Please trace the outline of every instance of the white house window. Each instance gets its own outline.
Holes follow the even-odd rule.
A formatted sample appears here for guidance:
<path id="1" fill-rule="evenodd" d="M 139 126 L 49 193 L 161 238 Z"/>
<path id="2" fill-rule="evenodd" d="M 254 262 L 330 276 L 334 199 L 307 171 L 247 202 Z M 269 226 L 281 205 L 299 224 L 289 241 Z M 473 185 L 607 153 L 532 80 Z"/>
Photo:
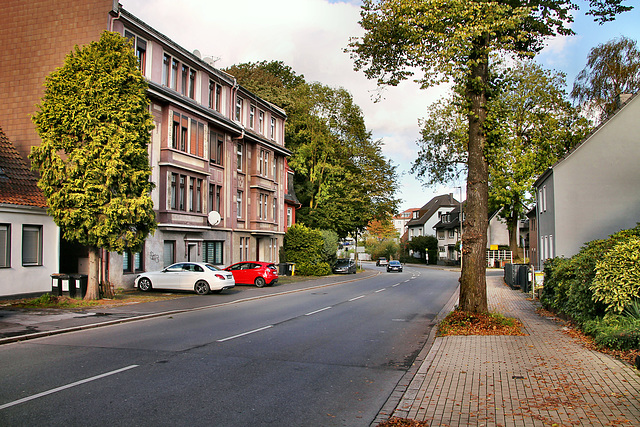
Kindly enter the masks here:
<path id="1" fill-rule="evenodd" d="M 255 121 L 255 106 L 251 105 L 253 106 L 250 106 L 249 120 L 249 127 L 252 129 L 254 129 Z"/>
<path id="2" fill-rule="evenodd" d="M 203 245 L 203 261 L 209 263 L 219 265 L 223 265 L 223 241 L 205 241 Z"/>
<path id="3" fill-rule="evenodd" d="M 292 223 L 293 214 L 293 210 L 291 207 L 287 207 L 287 227 L 291 227 Z"/>
<path id="4" fill-rule="evenodd" d="M 237 208 L 237 218 L 242 218 L 242 211 L 243 203 L 242 205 L 243 192 L 238 190 L 236 198 Z"/>
<path id="5" fill-rule="evenodd" d="M 23 225 L 22 236 L 22 266 L 38 266 L 42 265 L 42 225 Z"/>
<path id="6" fill-rule="evenodd" d="M 270 139 L 275 140 L 276 134 L 276 122 L 275 118 L 271 117 L 270 124 L 270 132 L 269 137 L 270 135 Z"/>
<path id="7" fill-rule="evenodd" d="M 165 240 L 163 243 L 163 266 L 166 267 L 174 263 L 175 263 L 175 240 Z"/>
<path id="8" fill-rule="evenodd" d="M 4 268 L 11 267 L 10 237 L 10 233 L 11 229 L 9 224 L 0 224 L 0 268 Z"/>
<path id="9" fill-rule="evenodd" d="M 242 98 L 238 97 L 236 99 L 235 119 L 235 121 L 241 122 L 243 103 L 243 102 Z"/>

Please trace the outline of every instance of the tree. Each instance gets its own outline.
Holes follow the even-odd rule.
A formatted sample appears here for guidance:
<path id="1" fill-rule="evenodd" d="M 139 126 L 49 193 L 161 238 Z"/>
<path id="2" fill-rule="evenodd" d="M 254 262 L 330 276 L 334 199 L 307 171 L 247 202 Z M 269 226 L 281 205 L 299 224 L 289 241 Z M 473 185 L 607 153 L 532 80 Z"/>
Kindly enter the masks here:
<path id="1" fill-rule="evenodd" d="M 294 180 L 296 193 L 303 206 L 296 214 L 298 220 L 314 228 L 335 230 L 340 237 L 362 232 L 371 219 L 386 217 L 395 211 L 398 203 L 395 194 L 397 190 L 397 180 L 396 167 L 382 155 L 382 142 L 372 140 L 371 133 L 366 128 L 362 111 L 353 101 L 351 94 L 343 88 L 333 88 L 317 83 L 310 83 L 281 62 L 264 62 L 237 65 L 225 70 L 235 76 L 241 84 L 260 96 L 286 110 L 288 118 L 285 133 L 285 145 L 294 153 L 288 163 L 295 172 Z"/>
<path id="2" fill-rule="evenodd" d="M 156 225 L 150 192 L 153 187 L 147 149 L 153 124 L 146 95 L 147 82 L 138 69 L 138 63 L 129 42 L 117 33 L 104 32 L 99 40 L 83 47 L 77 47 L 66 57 L 64 65 L 46 78 L 44 97 L 33 119 L 43 144 L 32 148 L 30 156 L 32 167 L 40 172 L 39 186 L 47 197 L 48 211 L 61 230 L 62 238 L 89 246 L 89 277 L 86 299 L 98 299 L 99 248 L 120 252 L 138 249 Z"/>
<path id="3" fill-rule="evenodd" d="M 589 131 L 588 121 L 581 117 L 566 99 L 564 74 L 542 70 L 540 66 L 528 61 L 520 61 L 509 67 L 495 65 L 497 70 L 492 80 L 493 94 L 487 105 L 487 120 L 485 127 L 488 142 L 486 152 L 489 169 L 489 205 L 492 210 L 500 210 L 499 216 L 505 220 L 509 230 L 510 250 L 516 253 L 518 247 L 517 234 L 518 221 L 524 217 L 524 209 L 536 200 L 530 190 L 535 179 L 579 142 Z M 450 182 L 466 171 L 466 150 L 468 136 L 464 131 L 461 95 L 459 90 L 453 92 L 453 96 L 432 106 L 429 117 L 421 122 L 422 126 L 419 154 L 412 167 L 412 171 L 427 185 Z"/>
<path id="4" fill-rule="evenodd" d="M 382 241 L 386 239 L 390 239 L 398 237 L 398 231 L 395 227 L 390 217 L 387 217 L 382 219 L 375 219 L 370 222 L 367 227 L 367 233 L 371 236 L 375 238 L 378 242 Z"/>
<path id="5" fill-rule="evenodd" d="M 587 59 L 587 65 L 577 76 L 570 96 L 589 110 L 595 112 L 598 120 L 602 121 L 611 115 L 619 106 L 619 95 L 624 94 L 632 94 L 640 89 L 640 51 L 635 40 L 623 36 L 599 45 L 591 50 Z"/>
<path id="6" fill-rule="evenodd" d="M 428 236 L 414 236 L 411 240 L 407 242 L 407 248 L 410 250 L 421 254 L 421 258 L 429 263 L 434 263 L 437 259 L 438 239 L 434 236 L 430 235 Z"/>
<path id="7" fill-rule="evenodd" d="M 419 0 L 363 0 L 360 25 L 365 29 L 365 36 L 351 40 L 349 48 L 357 70 L 363 70 L 367 77 L 377 79 L 379 86 L 393 86 L 419 72 L 418 80 L 424 89 L 440 82 L 454 80 L 464 88 L 464 106 L 468 124 L 467 169 L 467 205 L 465 234 L 463 238 L 463 265 L 460 292 L 460 308 L 470 312 L 487 312 L 485 249 L 488 209 L 488 164 L 485 155 L 486 142 L 485 125 L 488 98 L 490 94 L 489 79 L 489 55 L 496 51 L 518 56 L 531 56 L 541 50 L 546 37 L 573 34 L 568 25 L 572 20 L 571 12 L 576 6 L 570 0 Z M 614 11 L 604 10 L 606 5 L 619 4 L 619 0 L 595 0 L 598 11 L 609 17 Z"/>

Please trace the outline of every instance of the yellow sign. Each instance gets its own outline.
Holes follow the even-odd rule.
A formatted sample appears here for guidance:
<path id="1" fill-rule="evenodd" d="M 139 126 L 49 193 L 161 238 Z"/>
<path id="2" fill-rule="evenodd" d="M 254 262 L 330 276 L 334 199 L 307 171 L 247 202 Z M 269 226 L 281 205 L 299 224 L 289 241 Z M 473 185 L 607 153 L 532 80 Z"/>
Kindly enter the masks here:
<path id="1" fill-rule="evenodd" d="M 491 245 L 490 248 L 490 250 L 495 251 L 493 250 L 498 250 L 498 245 Z"/>

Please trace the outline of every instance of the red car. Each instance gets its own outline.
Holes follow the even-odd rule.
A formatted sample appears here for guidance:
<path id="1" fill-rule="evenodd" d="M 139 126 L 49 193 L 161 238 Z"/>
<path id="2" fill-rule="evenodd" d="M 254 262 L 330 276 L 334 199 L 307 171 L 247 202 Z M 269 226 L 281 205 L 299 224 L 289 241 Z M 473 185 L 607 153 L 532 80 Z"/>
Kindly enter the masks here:
<path id="1" fill-rule="evenodd" d="M 254 261 L 236 263 L 224 269 L 224 270 L 232 272 L 236 284 L 254 284 L 260 288 L 266 285 L 271 286 L 277 283 L 278 279 L 278 273 L 277 268 L 274 263 Z"/>

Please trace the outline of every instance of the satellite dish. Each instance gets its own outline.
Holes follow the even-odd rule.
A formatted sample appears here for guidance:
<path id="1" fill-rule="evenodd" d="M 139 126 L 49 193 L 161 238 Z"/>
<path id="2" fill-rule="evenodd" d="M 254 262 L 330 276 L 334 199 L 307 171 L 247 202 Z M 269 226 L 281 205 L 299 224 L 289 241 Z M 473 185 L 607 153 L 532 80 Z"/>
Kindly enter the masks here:
<path id="1" fill-rule="evenodd" d="M 194 55 L 200 59 L 201 59 L 202 56 L 201 55 L 200 51 L 197 49 L 196 48 L 193 52 Z"/>
<path id="2" fill-rule="evenodd" d="M 221 215 L 216 211 L 210 211 L 208 215 L 208 221 L 210 225 L 215 226 L 221 223 Z"/>

